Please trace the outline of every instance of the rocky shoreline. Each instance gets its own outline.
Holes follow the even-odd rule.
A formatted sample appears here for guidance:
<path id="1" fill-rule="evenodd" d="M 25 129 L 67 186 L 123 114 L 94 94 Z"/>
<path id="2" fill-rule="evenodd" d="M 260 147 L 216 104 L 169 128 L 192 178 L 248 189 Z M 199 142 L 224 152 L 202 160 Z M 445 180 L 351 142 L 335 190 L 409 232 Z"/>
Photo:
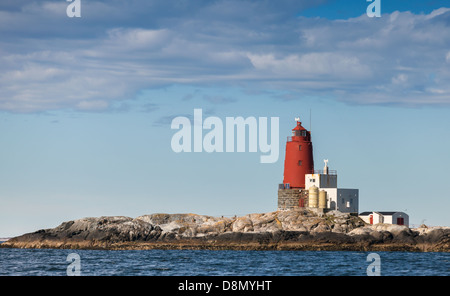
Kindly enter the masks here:
<path id="1" fill-rule="evenodd" d="M 13 238 L 1 244 L 0 248 L 43 248 L 76 249 L 130 250 L 159 249 L 199 249 L 222 250 L 304 250 L 393 251 L 450 252 L 450 227 L 423 227 L 412 229 L 405 226 L 383 224 L 367 225 L 360 218 L 336 211 L 324 213 L 307 210 L 294 210 L 245 215 L 241 217 L 216 217 L 193 214 L 157 214 L 145 215 L 134 218 L 119 216 L 85 218 L 65 222 L 54 228 L 40 230 Z"/>

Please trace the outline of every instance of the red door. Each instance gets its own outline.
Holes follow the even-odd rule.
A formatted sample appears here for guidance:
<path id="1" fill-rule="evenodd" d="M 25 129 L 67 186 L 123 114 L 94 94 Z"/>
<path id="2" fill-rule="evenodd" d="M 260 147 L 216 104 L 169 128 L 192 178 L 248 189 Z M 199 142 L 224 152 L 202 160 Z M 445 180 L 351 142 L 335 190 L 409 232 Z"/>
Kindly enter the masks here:
<path id="1" fill-rule="evenodd" d="M 370 224 L 373 224 L 373 215 L 371 215 L 369 216 Z"/>
<path id="2" fill-rule="evenodd" d="M 397 220 L 397 225 L 404 225 L 404 218 L 402 217 L 398 217 Z"/>
<path id="3" fill-rule="evenodd" d="M 299 200 L 299 207 L 302 208 L 304 207 L 304 199 L 302 198 L 300 199 Z"/>

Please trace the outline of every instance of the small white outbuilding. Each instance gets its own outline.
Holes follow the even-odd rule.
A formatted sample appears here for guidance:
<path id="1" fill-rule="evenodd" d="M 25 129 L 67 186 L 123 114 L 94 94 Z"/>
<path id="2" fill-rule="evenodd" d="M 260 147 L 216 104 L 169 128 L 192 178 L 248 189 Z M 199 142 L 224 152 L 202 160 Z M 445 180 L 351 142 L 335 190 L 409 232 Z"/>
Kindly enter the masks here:
<path id="1" fill-rule="evenodd" d="M 409 216 L 405 213 L 404 212 L 392 211 L 389 212 L 385 211 L 380 212 L 378 211 L 374 211 L 370 212 L 363 212 L 359 214 L 359 217 L 364 221 L 369 224 L 375 224 L 382 223 L 389 224 L 404 225 L 408 227 L 409 227 Z"/>
<path id="2" fill-rule="evenodd" d="M 341 212 L 358 214 L 359 210 L 359 190 L 357 189 L 338 188 L 337 179 L 337 172 L 328 168 L 328 161 L 326 158 L 324 169 L 320 171 L 315 171 L 311 174 L 305 174 L 305 189 L 308 190 L 315 185 L 320 191 L 326 191 L 326 208 L 332 210 L 337 210 Z"/>

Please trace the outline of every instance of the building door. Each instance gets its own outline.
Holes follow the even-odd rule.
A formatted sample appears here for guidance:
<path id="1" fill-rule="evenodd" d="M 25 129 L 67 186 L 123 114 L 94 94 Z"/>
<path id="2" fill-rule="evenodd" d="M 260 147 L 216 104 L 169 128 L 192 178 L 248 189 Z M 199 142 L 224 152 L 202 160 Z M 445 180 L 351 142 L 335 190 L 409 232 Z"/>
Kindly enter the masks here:
<path id="1" fill-rule="evenodd" d="M 299 200 L 299 207 L 302 208 L 304 207 L 304 200 L 305 199 L 301 198 Z"/>
<path id="2" fill-rule="evenodd" d="M 370 224 L 373 224 L 373 215 L 370 215 L 369 218 Z"/>
<path id="3" fill-rule="evenodd" d="M 397 225 L 404 225 L 404 218 L 402 217 L 398 217 L 397 220 Z"/>

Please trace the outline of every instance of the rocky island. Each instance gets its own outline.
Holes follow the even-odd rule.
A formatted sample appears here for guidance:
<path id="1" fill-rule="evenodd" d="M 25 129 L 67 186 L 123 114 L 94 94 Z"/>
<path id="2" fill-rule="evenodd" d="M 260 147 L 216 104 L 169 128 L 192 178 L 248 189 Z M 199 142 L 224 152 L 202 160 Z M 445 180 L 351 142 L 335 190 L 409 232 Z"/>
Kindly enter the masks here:
<path id="1" fill-rule="evenodd" d="M 3 248 L 46 248 L 79 249 L 134 250 L 153 249 L 200 249 L 223 250 L 343 250 L 366 251 L 415 251 L 448 252 L 450 248 L 450 227 L 427 227 L 423 224 L 420 228 L 411 229 L 405 226 L 385 224 L 368 225 L 358 217 L 336 211 L 323 212 L 303 209 L 301 210 L 279 211 L 247 215 L 239 217 L 216 217 L 193 214 L 157 214 L 145 215 L 134 218 L 119 216 L 85 218 L 65 222 L 54 228 L 41 230 L 12 238 L 0 245 Z"/>

